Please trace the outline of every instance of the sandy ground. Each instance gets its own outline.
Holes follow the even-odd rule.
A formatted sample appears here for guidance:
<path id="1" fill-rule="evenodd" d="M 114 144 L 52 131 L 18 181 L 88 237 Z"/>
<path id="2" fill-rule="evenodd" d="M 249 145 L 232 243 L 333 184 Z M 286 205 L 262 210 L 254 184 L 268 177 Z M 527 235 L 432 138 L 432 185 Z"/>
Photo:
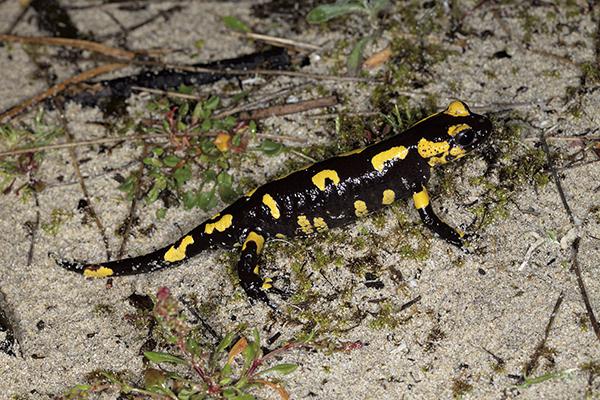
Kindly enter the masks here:
<path id="1" fill-rule="evenodd" d="M 333 399 L 450 398 L 462 393 L 463 398 L 569 399 L 600 396 L 600 378 L 592 379 L 583 364 L 600 361 L 600 344 L 590 325 L 571 263 L 572 227 L 553 182 L 539 189 L 525 186 L 508 209 L 510 215 L 478 232 L 480 252 L 467 256 L 433 237 L 430 255 L 426 261 L 405 260 L 392 248 L 374 256 L 383 269 L 379 273 L 384 289 L 367 288 L 344 266 L 369 251 L 353 249 L 352 240 L 358 237 L 369 243 L 394 230 L 394 214 L 386 210 L 386 227 L 380 230 L 368 219 L 344 231 L 350 239 L 325 248 L 342 256 L 342 265 L 328 265 L 325 274 L 312 274 L 314 285 L 327 295 L 353 284 L 352 307 L 372 313 L 342 335 L 327 338 L 339 342 L 361 341 L 365 347 L 349 352 L 292 352 L 284 358 L 301 366 L 284 381 L 293 398 Z M 106 255 L 95 225 L 82 225 L 82 215 L 75 208 L 82 197 L 67 150 L 48 152 L 37 178 L 54 184 L 61 175 L 64 183 L 50 185 L 39 194 L 39 207 L 12 194 L 0 196 L 0 285 L 9 313 L 15 322 L 22 355 L 13 358 L 0 353 L 0 398 L 43 399 L 62 394 L 74 384 L 86 382 L 86 374 L 99 369 L 123 371 L 139 377 L 143 366 L 139 351 L 147 333 L 124 321 L 124 316 L 135 311 L 125 299 L 133 293 L 154 294 L 159 286 L 168 286 L 177 296 L 191 293 L 220 307 L 206 321 L 221 334 L 244 322 L 259 328 L 265 338 L 279 331 L 285 339 L 303 328 L 272 315 L 262 304 L 251 308 L 224 272 L 225 252 L 210 252 L 172 271 L 115 279 L 110 289 L 103 281 L 86 281 L 80 276 L 62 271 L 48 256 L 49 251 L 78 259 L 103 260 Z M 507 8 L 486 4 L 471 11 L 464 23 L 472 34 L 445 44 L 456 52 L 434 68 L 423 91 L 437 94 L 441 106 L 451 98 L 462 98 L 474 106 L 494 108 L 503 103 L 512 103 L 529 123 L 523 131 L 523 146 L 536 145 L 541 130 L 555 126 L 555 135 L 574 136 L 599 127 L 600 96 L 593 89 L 581 95 L 581 114 L 577 118 L 568 112 L 567 88 L 579 85 L 581 72 L 576 63 L 597 61 L 594 40 L 596 25 L 589 12 L 574 13 L 566 7 L 531 8 L 531 13 L 542 20 L 556 13 L 550 29 L 536 29 L 530 46 L 523 46 L 523 16 Z M 130 48 L 164 47 L 186 49 L 169 57 L 174 62 L 210 61 L 253 51 L 253 44 L 227 32 L 219 17 L 234 14 L 262 32 L 332 47 L 344 32 L 311 27 L 300 33 L 281 22 L 259 20 L 250 12 L 251 2 L 200 2 L 186 2 L 184 10 L 133 32 L 128 38 Z M 600 164 L 595 162 L 559 171 L 567 198 L 578 223 L 580 267 L 592 307 L 600 313 L 600 228 L 598 214 Z M 85 180 L 96 210 L 106 228 L 113 255 L 121 242 L 114 232 L 128 214 L 129 203 L 123 199 L 111 174 L 101 174 L 108 166 L 125 165 L 140 154 L 140 148 L 127 144 L 100 155 L 95 147 L 77 149 L 83 176 L 101 175 Z M 36 66 L 19 44 L 0 47 L 0 110 L 44 90 L 46 82 L 36 77 Z M 128 254 L 140 254 L 167 243 L 213 214 L 172 208 L 165 220 L 155 220 L 156 204 L 139 208 L 140 226 L 157 225 L 151 237 L 139 234 L 129 240 Z M 435 205 L 445 219 L 457 225 L 473 219 L 463 205 L 477 199 L 478 191 L 468 180 L 486 169 L 482 158 L 469 159 L 457 180 L 459 198 L 440 198 Z M 307 138 L 309 144 L 333 141 L 326 122 L 297 115 L 263 121 L 262 131 Z M 85 122 L 103 118 L 98 110 L 68 106 L 69 127 L 78 140 L 105 136 L 105 129 Z M 31 266 L 25 265 L 31 241 L 25 225 L 39 214 L 42 223 L 48 222 L 57 207 L 74 213 L 54 235 L 38 230 Z M 379 313 L 377 301 L 389 301 L 397 307 L 421 295 L 421 300 L 404 312 L 407 319 L 396 327 L 372 328 L 370 323 Z M 564 297 L 547 336 L 544 354 L 529 376 L 550 378 L 527 387 L 516 386 L 543 335 L 560 293 Z M 367 110 L 370 85 L 324 82 L 323 89 L 340 93 L 349 100 L 348 109 Z M 94 9 L 72 12 L 77 25 L 100 36 L 117 28 L 107 14 Z M 287 155 L 274 158 L 260 158 L 243 168 L 245 175 L 264 183 L 285 165 Z M 104 6 L 128 26 L 171 4 L 164 2 L 134 13 Z M 21 11 L 17 1 L 0 1 L 0 30 L 4 31 Z M 291 276 L 292 289 L 295 283 L 290 260 L 274 254 L 267 254 L 274 270 Z M 21 35 L 40 35 L 34 18 L 25 18 L 12 32 Z M 328 73 L 332 60 L 312 55 L 308 72 Z M 560 139 L 549 144 L 563 159 L 580 149 Z M 336 314 L 339 301 L 323 296 L 311 308 Z M 279 78 L 270 81 L 265 90 L 272 91 L 302 80 Z M 405 281 L 400 287 L 391 276 L 390 267 L 400 270 Z M 72 68 L 58 65 L 54 70 L 62 79 L 72 74 Z M 403 204 L 400 208 L 415 222 L 418 214 Z M 382 48 L 390 37 L 388 33 L 368 51 Z M 142 97 L 131 99 L 131 111 L 139 110 Z M 497 58 L 492 55 L 504 49 L 512 58 Z M 199 38 L 206 43 L 200 51 L 193 46 Z M 581 10 L 588 6 L 586 2 L 577 2 Z M 138 164 L 122 169 L 124 175 Z M 200 91 L 218 90 L 218 85 Z M 588 149 L 588 160 L 596 158 Z M 97 312 L 102 306 L 111 312 Z M 563 28 L 554 29 L 562 20 Z"/>

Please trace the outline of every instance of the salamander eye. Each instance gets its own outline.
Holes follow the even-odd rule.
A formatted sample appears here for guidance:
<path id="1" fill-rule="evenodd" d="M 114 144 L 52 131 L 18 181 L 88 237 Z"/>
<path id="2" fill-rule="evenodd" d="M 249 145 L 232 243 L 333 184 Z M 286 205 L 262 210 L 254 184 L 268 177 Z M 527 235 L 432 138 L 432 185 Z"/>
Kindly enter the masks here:
<path id="1" fill-rule="evenodd" d="M 469 146 L 474 143 L 475 137 L 475 133 L 473 129 L 467 129 L 458 133 L 456 137 L 456 141 L 461 147 L 465 147 Z"/>

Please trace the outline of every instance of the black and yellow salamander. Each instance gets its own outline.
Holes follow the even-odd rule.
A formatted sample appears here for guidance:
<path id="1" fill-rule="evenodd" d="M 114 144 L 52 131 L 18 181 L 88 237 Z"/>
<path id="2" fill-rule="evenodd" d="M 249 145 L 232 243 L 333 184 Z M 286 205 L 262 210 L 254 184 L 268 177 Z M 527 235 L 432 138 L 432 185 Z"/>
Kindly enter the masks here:
<path id="1" fill-rule="evenodd" d="M 404 132 L 372 145 L 319 162 L 257 188 L 238 200 L 173 243 L 146 255 L 98 264 L 89 264 L 67 261 L 58 261 L 61 266 L 89 277 L 106 277 L 144 273 L 174 266 L 206 249 L 233 248 L 241 244 L 241 255 L 237 269 L 241 285 L 250 298 L 263 301 L 272 306 L 266 294 L 272 287 L 271 279 L 261 277 L 258 265 L 265 243 L 274 238 L 312 235 L 328 229 L 342 226 L 394 202 L 411 196 L 422 220 L 433 232 L 451 244 L 462 247 L 462 235 L 439 219 L 434 213 L 426 187 L 433 166 L 463 157 L 466 153 L 480 145 L 492 132 L 492 124 L 488 118 L 471 112 L 466 104 L 460 101 L 452 101 L 445 110 L 425 118 Z"/>

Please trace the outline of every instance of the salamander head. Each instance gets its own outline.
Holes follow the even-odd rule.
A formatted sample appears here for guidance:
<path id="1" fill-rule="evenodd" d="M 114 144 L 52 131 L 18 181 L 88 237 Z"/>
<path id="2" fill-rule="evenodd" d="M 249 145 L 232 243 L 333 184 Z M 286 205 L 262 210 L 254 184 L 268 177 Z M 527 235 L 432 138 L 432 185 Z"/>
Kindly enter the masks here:
<path id="1" fill-rule="evenodd" d="M 488 118 L 471 112 L 466 104 L 460 101 L 452 101 L 444 111 L 424 120 L 417 124 L 422 135 L 417 144 L 417 149 L 421 157 L 426 158 L 431 166 L 442 164 L 460 158 L 483 143 L 492 132 L 492 124 Z"/>

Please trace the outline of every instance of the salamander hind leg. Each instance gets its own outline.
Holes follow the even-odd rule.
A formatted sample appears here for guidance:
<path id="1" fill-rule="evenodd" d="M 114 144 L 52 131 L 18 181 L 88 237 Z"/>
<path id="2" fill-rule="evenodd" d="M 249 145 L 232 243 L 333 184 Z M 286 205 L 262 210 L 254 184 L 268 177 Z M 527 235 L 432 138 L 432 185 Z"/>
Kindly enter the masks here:
<path id="1" fill-rule="evenodd" d="M 263 302 L 273 309 L 277 310 L 276 306 L 272 303 L 267 295 L 267 290 L 275 290 L 272 286 L 272 280 L 269 278 L 262 278 L 260 274 L 258 265 L 264 245 L 265 239 L 263 235 L 252 230 L 247 236 L 242 246 L 242 252 L 237 267 L 238 276 L 240 280 L 240 284 L 248 296 L 252 300 L 258 300 Z"/>
<path id="2" fill-rule="evenodd" d="M 434 212 L 430 202 L 429 196 L 426 189 L 422 186 L 422 190 L 413 193 L 413 199 L 414 205 L 417 210 L 422 221 L 431 231 L 449 243 L 461 248 L 463 251 L 467 251 L 463 240 L 464 234 L 456 230 L 438 218 Z"/>

